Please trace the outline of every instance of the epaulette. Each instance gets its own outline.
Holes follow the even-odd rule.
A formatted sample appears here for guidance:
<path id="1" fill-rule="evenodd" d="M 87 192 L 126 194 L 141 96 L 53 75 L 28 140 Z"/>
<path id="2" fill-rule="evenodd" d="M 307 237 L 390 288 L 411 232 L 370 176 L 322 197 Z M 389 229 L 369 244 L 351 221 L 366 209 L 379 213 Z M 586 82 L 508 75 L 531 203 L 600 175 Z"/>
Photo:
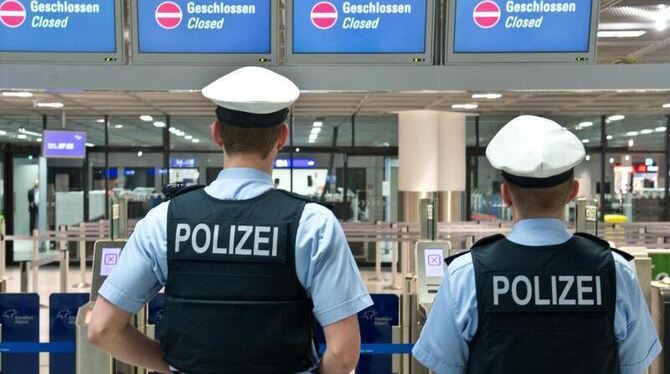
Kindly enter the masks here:
<path id="1" fill-rule="evenodd" d="M 474 243 L 471 249 L 472 249 L 496 242 L 500 240 L 505 239 L 505 236 L 501 234 L 495 234 L 481 239 Z"/>
<path id="2" fill-rule="evenodd" d="M 455 260 L 460 257 L 469 253 L 471 252 L 469 251 L 465 251 L 448 257 L 444 260 L 447 265 L 448 266 Z"/>
<path id="3" fill-rule="evenodd" d="M 287 195 L 296 199 L 304 201 L 308 203 L 312 203 L 320 205 L 324 207 L 334 213 L 335 209 L 335 208 L 334 204 L 320 201 L 312 199 L 308 197 L 291 192 L 281 189 L 277 189 L 277 191 L 279 191 Z"/>
<path id="4" fill-rule="evenodd" d="M 576 235 L 598 243 L 602 245 L 606 248 L 608 248 L 612 251 L 622 256 L 625 260 L 629 262 L 633 260 L 635 257 L 626 252 L 615 248 L 612 248 L 608 242 L 596 236 L 587 233 L 583 233 L 579 232 L 574 234 Z"/>
<path id="5" fill-rule="evenodd" d="M 205 187 L 205 185 L 187 185 L 183 183 L 172 183 L 164 186 L 162 191 L 168 201 L 180 195 L 186 194 L 186 193 L 201 189 Z"/>

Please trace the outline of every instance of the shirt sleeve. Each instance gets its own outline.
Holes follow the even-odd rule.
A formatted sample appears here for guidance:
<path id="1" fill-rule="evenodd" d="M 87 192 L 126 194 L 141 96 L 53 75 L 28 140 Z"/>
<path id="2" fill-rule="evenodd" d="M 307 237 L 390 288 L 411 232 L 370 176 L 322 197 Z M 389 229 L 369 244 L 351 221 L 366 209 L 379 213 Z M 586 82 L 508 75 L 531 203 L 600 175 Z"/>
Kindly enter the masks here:
<path id="1" fill-rule="evenodd" d="M 116 267 L 103 284 L 99 291 L 100 295 L 116 306 L 132 314 L 136 313 L 159 292 L 165 282 L 165 273 L 161 263 L 166 263 L 167 244 L 166 240 L 167 232 L 167 209 L 168 203 L 164 203 L 149 212 L 145 218 L 139 221 L 121 254 L 119 262 Z"/>
<path id="2" fill-rule="evenodd" d="M 626 261 L 619 255 L 614 253 L 617 275 L 617 286 L 615 328 L 619 349 L 621 374 L 639 374 L 644 373 L 661 351 L 661 346 L 648 309 L 644 296 L 641 291 L 637 277 L 630 263 Z"/>
<path id="3" fill-rule="evenodd" d="M 441 284 L 434 303 L 420 337 L 412 351 L 414 357 L 425 366 L 439 374 L 462 374 L 466 368 L 469 355 L 469 344 L 477 329 L 477 315 L 476 292 L 474 284 L 474 271 L 470 255 L 464 255 L 450 265 L 446 275 Z"/>
<path id="4" fill-rule="evenodd" d="M 354 315 L 372 305 L 373 303 L 359 272 L 343 231 L 335 216 L 327 209 L 317 204 L 307 204 L 303 212 L 297 234 L 296 243 L 296 266 L 299 279 L 311 297 L 314 305 L 314 315 L 323 327 Z"/>

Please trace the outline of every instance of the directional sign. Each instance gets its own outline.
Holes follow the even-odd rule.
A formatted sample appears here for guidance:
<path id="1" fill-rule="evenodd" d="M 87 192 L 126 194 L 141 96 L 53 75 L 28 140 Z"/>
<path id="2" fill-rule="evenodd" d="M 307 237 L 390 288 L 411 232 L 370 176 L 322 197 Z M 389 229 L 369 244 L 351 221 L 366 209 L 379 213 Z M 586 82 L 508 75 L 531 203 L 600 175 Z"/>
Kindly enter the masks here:
<path id="1" fill-rule="evenodd" d="M 176 3 L 169 1 L 161 3 L 157 8 L 155 15 L 156 21 L 160 27 L 170 30 L 178 27 L 181 23 L 183 16 L 181 8 Z"/>
<path id="2" fill-rule="evenodd" d="M 484 29 L 492 28 L 492 27 L 496 26 L 500 19 L 501 13 L 499 6 L 495 2 L 486 0 L 476 5 L 473 14 L 473 18 L 476 25 Z"/>
<path id="3" fill-rule="evenodd" d="M 326 30 L 332 28 L 336 24 L 338 17 L 338 12 L 336 7 L 332 3 L 328 2 L 320 2 L 313 7 L 311 11 L 311 18 L 313 25 L 319 29 Z"/>
<path id="4" fill-rule="evenodd" d="M 7 27 L 12 28 L 16 28 L 22 25 L 26 18 L 26 11 L 24 7 L 20 2 L 13 0 L 8 0 L 0 4 L 0 22 Z"/>

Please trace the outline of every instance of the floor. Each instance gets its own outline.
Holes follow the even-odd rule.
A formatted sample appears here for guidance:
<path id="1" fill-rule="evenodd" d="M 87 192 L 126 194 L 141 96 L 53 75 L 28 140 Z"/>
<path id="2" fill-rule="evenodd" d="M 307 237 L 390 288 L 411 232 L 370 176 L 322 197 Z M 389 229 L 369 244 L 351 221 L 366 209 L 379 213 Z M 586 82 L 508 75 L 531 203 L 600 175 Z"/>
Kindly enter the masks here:
<path id="1" fill-rule="evenodd" d="M 40 269 L 38 287 L 38 293 L 40 297 L 41 304 L 40 317 L 40 338 L 41 342 L 49 342 L 49 326 L 48 303 L 50 294 L 60 292 L 60 273 L 58 268 L 53 266 L 48 266 Z M 401 293 L 400 289 L 392 289 L 391 273 L 386 271 L 382 272 L 382 280 L 377 280 L 377 274 L 371 270 L 361 270 L 361 276 L 365 281 L 371 293 Z M 86 293 L 90 292 L 90 287 L 84 288 L 77 288 L 73 286 L 81 280 L 81 274 L 78 266 L 71 266 L 70 269 L 67 282 L 68 286 L 68 292 L 79 293 L 83 292 Z M 20 292 L 20 272 L 18 267 L 11 267 L 7 269 L 6 275 L 10 278 L 7 281 L 7 293 L 16 293 Z M 48 354 L 40 354 L 40 374 L 48 374 L 49 359 Z M 396 274 L 396 285 L 402 286 L 403 278 L 402 274 Z M 86 272 L 86 277 L 87 283 L 90 283 L 91 275 L 89 266 Z M 29 291 L 32 291 L 31 277 L 29 275 Z"/>

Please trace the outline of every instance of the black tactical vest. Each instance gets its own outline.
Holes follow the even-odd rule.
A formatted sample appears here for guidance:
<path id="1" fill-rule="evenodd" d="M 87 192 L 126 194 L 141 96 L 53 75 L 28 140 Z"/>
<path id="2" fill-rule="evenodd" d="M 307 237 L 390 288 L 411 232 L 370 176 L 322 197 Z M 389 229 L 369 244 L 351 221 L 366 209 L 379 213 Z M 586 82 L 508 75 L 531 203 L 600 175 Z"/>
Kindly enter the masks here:
<path id="1" fill-rule="evenodd" d="M 311 370 L 316 364 L 313 353 L 313 326 L 312 305 L 306 291 L 298 280 L 295 268 L 295 243 L 298 224 L 307 201 L 283 191 L 271 190 L 253 199 L 240 201 L 215 199 L 200 189 L 176 197 L 169 203 L 168 220 L 168 277 L 165 291 L 166 299 L 161 338 L 161 345 L 166 362 L 183 372 L 192 374 L 227 373 L 297 373 Z"/>
<path id="2" fill-rule="evenodd" d="M 562 245 L 534 247 L 516 244 L 499 235 L 479 241 L 471 251 L 475 272 L 479 327 L 469 346 L 470 353 L 467 373 L 472 374 L 620 374 L 618 349 L 614 328 L 616 291 L 616 273 L 614 261 L 609 244 L 595 237 L 579 234 Z"/>

